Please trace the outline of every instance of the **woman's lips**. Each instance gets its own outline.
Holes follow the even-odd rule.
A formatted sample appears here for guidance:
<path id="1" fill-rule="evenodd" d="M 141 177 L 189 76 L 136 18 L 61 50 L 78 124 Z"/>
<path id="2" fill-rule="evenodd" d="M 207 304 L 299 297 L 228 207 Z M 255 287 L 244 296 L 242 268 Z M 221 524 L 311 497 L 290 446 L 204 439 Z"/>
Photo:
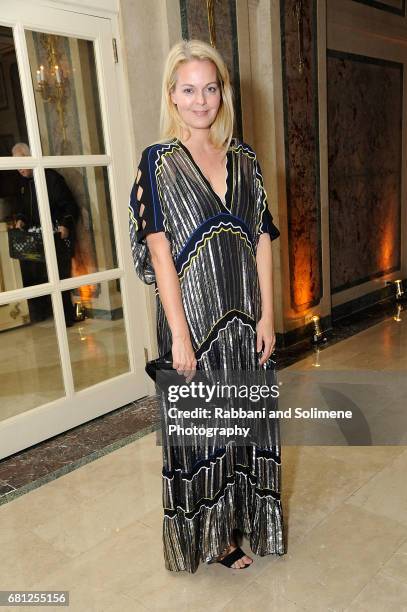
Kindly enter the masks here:
<path id="1" fill-rule="evenodd" d="M 193 111 L 194 113 L 195 114 L 199 116 L 203 116 L 207 114 L 208 111 Z"/>

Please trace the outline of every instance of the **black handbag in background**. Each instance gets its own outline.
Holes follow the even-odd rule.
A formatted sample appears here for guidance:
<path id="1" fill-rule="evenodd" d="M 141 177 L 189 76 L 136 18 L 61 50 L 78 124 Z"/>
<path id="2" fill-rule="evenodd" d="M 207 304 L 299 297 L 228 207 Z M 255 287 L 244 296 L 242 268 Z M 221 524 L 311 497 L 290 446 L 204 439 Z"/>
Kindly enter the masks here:
<path id="1" fill-rule="evenodd" d="M 21 260 L 44 261 L 44 253 L 42 235 L 41 231 L 34 231 L 30 232 L 16 228 L 9 228 L 8 232 L 9 254 L 11 258 Z"/>
<path id="2" fill-rule="evenodd" d="M 41 228 L 37 228 L 33 227 L 28 231 L 24 229 L 12 228 L 8 228 L 9 256 L 14 259 L 36 261 L 41 262 L 45 262 L 45 258 L 42 232 Z M 70 237 L 62 239 L 55 225 L 54 230 L 54 239 L 57 257 L 72 257 L 72 241 Z"/>

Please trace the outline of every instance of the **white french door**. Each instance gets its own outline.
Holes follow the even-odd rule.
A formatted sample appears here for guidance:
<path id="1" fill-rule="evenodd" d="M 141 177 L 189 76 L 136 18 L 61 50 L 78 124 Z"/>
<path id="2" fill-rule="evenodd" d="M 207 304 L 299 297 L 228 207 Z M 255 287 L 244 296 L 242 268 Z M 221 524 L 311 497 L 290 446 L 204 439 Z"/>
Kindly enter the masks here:
<path id="1" fill-rule="evenodd" d="M 134 274 L 128 237 L 127 205 L 133 176 L 130 139 L 121 65 L 116 63 L 112 43 L 116 26 L 110 19 L 40 6 L 33 2 L 0 0 L 0 399 L 0 459 L 148 394 L 148 384 L 144 373 L 147 320 L 145 290 Z M 68 326 L 70 311 L 83 318 Z M 16 142 L 29 145 L 28 157 L 23 145 L 11 152 Z"/>

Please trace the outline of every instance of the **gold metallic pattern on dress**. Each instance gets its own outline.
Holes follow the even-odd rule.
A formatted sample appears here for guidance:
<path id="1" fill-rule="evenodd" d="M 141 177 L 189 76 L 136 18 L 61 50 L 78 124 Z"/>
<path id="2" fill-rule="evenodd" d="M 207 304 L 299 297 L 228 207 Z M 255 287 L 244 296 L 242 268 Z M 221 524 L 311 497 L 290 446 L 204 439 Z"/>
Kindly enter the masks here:
<path id="1" fill-rule="evenodd" d="M 157 322 L 157 337 L 160 355 L 171 349 L 171 333 L 160 298 L 146 240 L 147 233 L 163 231 L 170 243 L 171 251 L 180 282 L 183 305 L 199 367 L 209 377 L 214 371 L 259 371 L 256 349 L 256 325 L 261 315 L 261 298 L 256 265 L 256 252 L 260 233 L 268 232 L 272 240 L 280 235 L 270 216 L 260 167 L 254 151 L 245 143 L 233 139 L 227 153 L 227 189 L 224 200 L 216 194 L 184 145 L 176 138 L 163 143 L 151 145 L 143 151 L 129 203 L 129 230 L 135 270 L 142 281 L 156 286 Z M 205 438 L 205 444 L 185 445 L 180 437 L 178 448 L 169 443 L 167 426 L 169 403 L 164 393 L 159 391 L 161 400 L 163 459 L 163 547 L 166 568 L 173 571 L 195 572 L 200 562 L 206 562 L 218 556 L 230 542 L 233 529 L 237 528 L 248 536 L 252 552 L 261 555 L 285 553 L 283 517 L 281 501 L 281 455 L 279 425 L 277 420 L 267 429 L 261 449 L 255 445 L 239 446 L 231 442 L 219 447 L 215 438 Z M 171 425 L 182 421 L 171 418 Z"/>

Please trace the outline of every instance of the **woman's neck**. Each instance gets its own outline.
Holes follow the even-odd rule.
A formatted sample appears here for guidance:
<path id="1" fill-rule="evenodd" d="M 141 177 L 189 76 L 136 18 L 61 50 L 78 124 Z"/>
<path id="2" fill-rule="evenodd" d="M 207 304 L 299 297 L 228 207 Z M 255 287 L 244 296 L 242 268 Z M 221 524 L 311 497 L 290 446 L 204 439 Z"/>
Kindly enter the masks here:
<path id="1" fill-rule="evenodd" d="M 209 138 L 209 130 L 202 129 L 200 130 L 196 130 L 190 129 L 190 136 L 191 137 L 187 138 L 184 132 L 180 140 L 189 148 L 195 151 L 208 152 L 213 151 L 214 147 Z"/>

